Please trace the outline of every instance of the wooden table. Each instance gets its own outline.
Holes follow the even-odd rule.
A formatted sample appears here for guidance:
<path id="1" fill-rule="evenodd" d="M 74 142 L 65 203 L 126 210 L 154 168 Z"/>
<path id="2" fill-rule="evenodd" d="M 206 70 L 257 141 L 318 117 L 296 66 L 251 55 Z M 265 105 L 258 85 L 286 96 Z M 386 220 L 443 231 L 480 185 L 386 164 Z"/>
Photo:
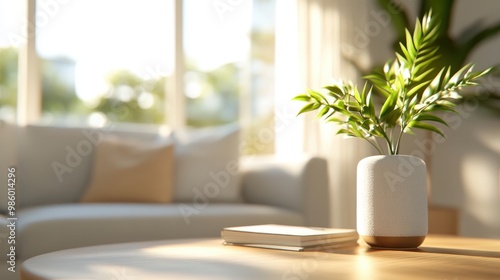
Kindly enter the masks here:
<path id="1" fill-rule="evenodd" d="M 482 279 L 500 279 L 500 240 L 477 239 L 442 236 L 429 236 L 420 248 L 415 250 L 378 250 L 370 249 L 360 241 L 360 246 L 321 252 L 296 252 L 221 245 L 221 240 L 216 239 L 178 240 L 118 244 L 65 250 L 34 257 L 24 262 L 21 271 L 21 280 L 62 279 L 129 280 L 180 279 L 270 279 L 291 280 L 314 279 L 432 279 L 447 280 Z"/>

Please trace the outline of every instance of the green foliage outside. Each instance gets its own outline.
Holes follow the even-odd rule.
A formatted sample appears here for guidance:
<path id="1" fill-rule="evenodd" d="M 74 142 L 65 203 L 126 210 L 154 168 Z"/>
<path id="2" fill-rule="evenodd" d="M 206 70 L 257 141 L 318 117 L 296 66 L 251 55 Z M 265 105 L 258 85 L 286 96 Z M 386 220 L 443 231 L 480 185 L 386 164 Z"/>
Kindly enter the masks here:
<path id="1" fill-rule="evenodd" d="M 81 100 L 76 95 L 74 85 L 68 83 L 61 75 L 60 70 L 57 69 L 57 65 L 65 64 L 72 65 L 71 60 L 60 60 L 56 62 L 48 60 L 41 60 L 42 78 L 42 112 L 49 112 L 54 117 L 64 118 L 68 111 L 76 115 L 82 115 L 86 114 L 90 111 Z"/>
<path id="2" fill-rule="evenodd" d="M 17 62 L 17 50 L 13 48 L 0 48 L 0 109 L 6 109 L 15 110 L 17 102 L 17 71 L 18 67 Z"/>
<path id="3" fill-rule="evenodd" d="M 104 92 L 93 111 L 101 112 L 106 115 L 107 120 L 111 122 L 120 122 L 158 124 L 164 123 L 165 117 L 165 110 L 164 106 L 165 98 L 165 88 L 166 77 L 155 79 L 145 79 L 127 70 L 116 70 L 108 74 L 106 81 L 110 84 L 107 92 Z"/>
<path id="4" fill-rule="evenodd" d="M 240 81 L 241 69 L 234 63 L 229 63 L 211 71 L 199 71 L 195 65 L 187 65 L 187 71 L 198 78 L 194 81 L 199 89 L 199 96 L 195 98 L 186 98 L 187 118 L 187 126 L 198 127 L 215 126 L 236 121 L 239 117 L 239 94 L 241 91 L 241 85 Z"/>

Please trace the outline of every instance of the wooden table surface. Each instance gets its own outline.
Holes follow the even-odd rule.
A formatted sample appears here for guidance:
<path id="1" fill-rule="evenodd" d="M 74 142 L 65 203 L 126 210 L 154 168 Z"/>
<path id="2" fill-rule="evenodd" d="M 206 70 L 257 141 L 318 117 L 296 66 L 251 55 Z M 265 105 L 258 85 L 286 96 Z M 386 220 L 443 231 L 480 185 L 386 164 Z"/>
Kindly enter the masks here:
<path id="1" fill-rule="evenodd" d="M 466 238 L 446 236 L 428 236 L 420 248 L 413 250 L 379 250 L 371 249 L 362 242 L 356 247 L 338 249 L 321 252 L 296 252 L 221 245 L 222 241 L 217 239 L 175 240 L 118 244 L 81 248 L 55 252 L 31 258 L 23 263 L 21 271 L 21 280 L 61 279 L 129 280 L 200 279 L 270 279 L 291 280 L 314 279 L 395 279 L 399 280 L 416 279 L 460 280 L 469 279 L 500 279 L 500 240 Z"/>

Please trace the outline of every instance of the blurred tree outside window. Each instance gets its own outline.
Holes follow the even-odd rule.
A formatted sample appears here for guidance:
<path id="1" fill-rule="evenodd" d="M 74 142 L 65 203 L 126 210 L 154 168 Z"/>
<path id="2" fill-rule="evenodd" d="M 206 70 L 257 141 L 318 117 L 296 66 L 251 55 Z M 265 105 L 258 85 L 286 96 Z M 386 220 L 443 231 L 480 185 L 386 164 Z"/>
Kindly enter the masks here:
<path id="1" fill-rule="evenodd" d="M 244 131 L 248 146 L 246 153 L 251 154 L 267 154 L 274 153 L 274 128 L 274 124 L 275 66 L 275 18 L 276 0 L 260 0 L 254 2 L 255 7 L 252 17 L 250 72 L 249 97 L 247 100 L 248 104 L 244 104 L 245 108 L 249 111 L 248 116 L 250 120 L 246 131 Z"/>
<path id="2" fill-rule="evenodd" d="M 75 0 L 62 5 L 50 16 L 43 1 L 37 1 L 37 13 L 49 14 L 49 19 L 45 25 L 37 27 L 37 52 L 42 61 L 42 121 L 50 123 L 85 124 L 95 126 L 101 126 L 107 123 L 138 123 L 159 124 L 165 122 L 165 92 L 167 76 L 173 71 L 172 60 L 167 56 L 171 51 L 169 42 L 172 38 L 171 25 L 168 17 L 169 1 L 161 0 L 130 0 L 126 1 L 114 0 L 99 1 L 95 0 Z"/>
<path id="3" fill-rule="evenodd" d="M 6 119 L 11 121 L 15 120 L 16 109 L 17 99 L 17 59 L 18 57 L 16 49 L 11 47 L 1 47 L 0 50 L 0 119 Z"/>
<path id="4" fill-rule="evenodd" d="M 20 34 L 20 27 L 18 23 L 21 18 L 21 1 L 0 0 L 0 120 L 7 120 L 14 122 L 16 117 L 18 72 L 18 55 L 17 46 L 13 43 L 11 34 Z"/>
<path id="5" fill-rule="evenodd" d="M 259 137 L 259 132 L 263 130 L 269 131 L 273 123 L 274 70 L 275 0 L 265 0 L 216 2 L 221 6 L 214 5 L 215 1 L 184 0 L 183 28 L 185 61 L 184 85 L 186 98 L 187 125 L 199 127 L 218 125 L 238 121 L 244 126 L 244 140 L 250 148 L 246 149 L 245 153 L 269 153 L 273 151 L 274 136 Z"/>

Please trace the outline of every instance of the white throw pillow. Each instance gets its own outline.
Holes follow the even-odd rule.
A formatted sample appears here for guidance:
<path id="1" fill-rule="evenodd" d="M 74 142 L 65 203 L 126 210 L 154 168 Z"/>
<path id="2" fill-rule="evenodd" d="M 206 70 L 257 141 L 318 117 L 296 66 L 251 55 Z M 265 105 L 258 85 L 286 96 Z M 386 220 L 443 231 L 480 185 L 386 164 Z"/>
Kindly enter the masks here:
<path id="1" fill-rule="evenodd" d="M 235 125 L 226 125 L 221 127 L 179 131 L 175 131 L 173 135 L 175 143 L 175 167 L 174 200 L 176 202 L 189 202 L 199 204 L 207 204 L 211 202 L 241 202 L 240 180 L 238 171 L 239 149 L 239 126 Z"/>

